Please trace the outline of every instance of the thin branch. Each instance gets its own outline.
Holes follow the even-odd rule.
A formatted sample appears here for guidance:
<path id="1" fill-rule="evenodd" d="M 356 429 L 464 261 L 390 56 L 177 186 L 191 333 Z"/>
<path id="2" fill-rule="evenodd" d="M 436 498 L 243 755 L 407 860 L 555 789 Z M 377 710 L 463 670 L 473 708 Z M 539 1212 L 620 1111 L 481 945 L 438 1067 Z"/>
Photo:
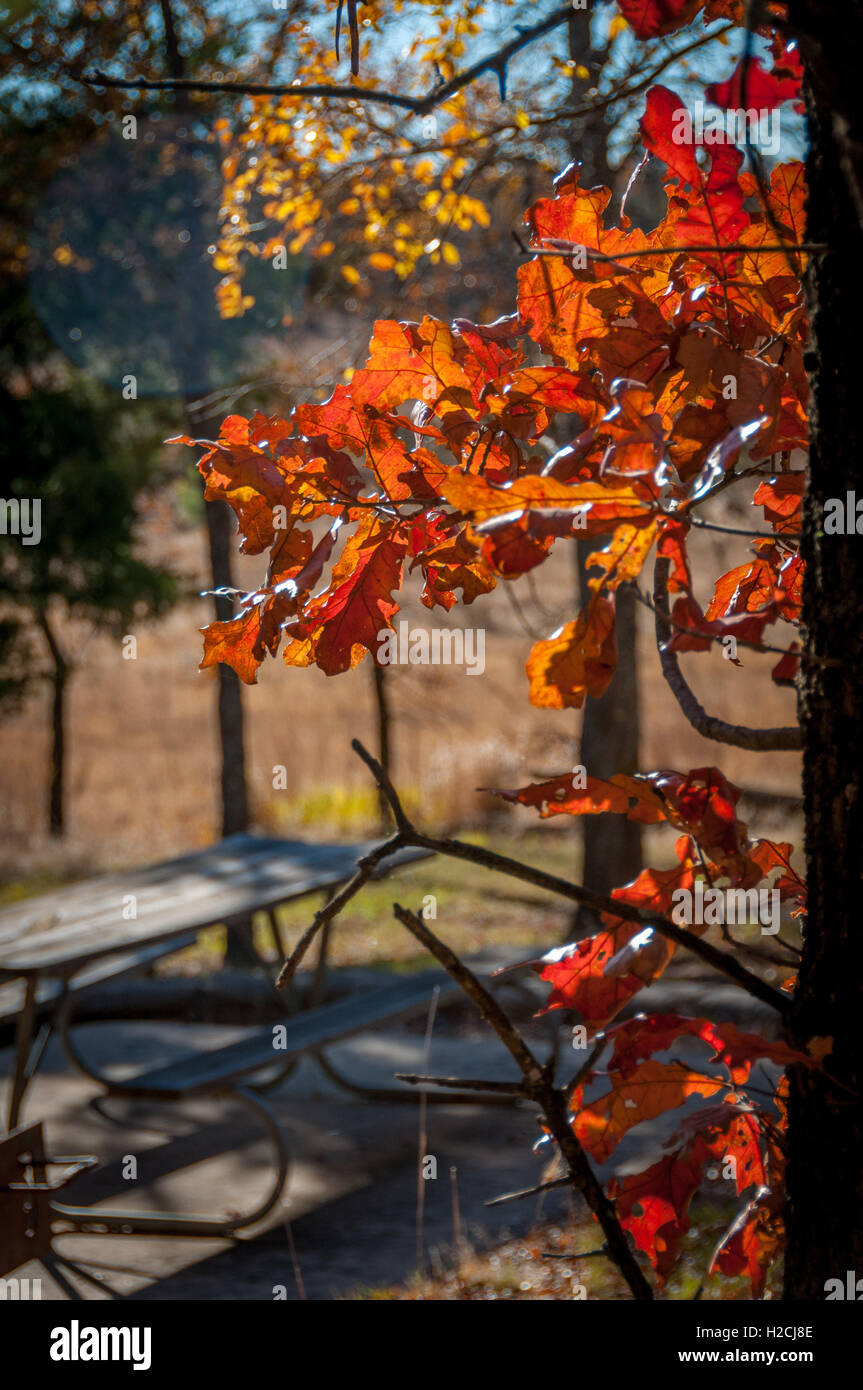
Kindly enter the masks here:
<path id="1" fill-rule="evenodd" d="M 284 963 L 276 981 L 276 988 L 283 989 L 291 981 L 299 965 L 320 930 L 340 912 L 373 875 L 374 871 L 381 862 L 408 844 L 401 834 L 397 834 L 376 847 L 358 862 L 357 871 L 347 884 L 316 913 L 311 924 Z"/>
<path id="2" fill-rule="evenodd" d="M 81 78 L 88 85 L 114 88 L 152 90 L 176 90 L 258 96 L 324 97 L 344 100 L 363 101 L 397 107 L 423 116 L 443 104 L 482 75 L 491 72 L 497 77 L 501 98 L 505 98 L 506 68 L 511 59 L 524 48 L 568 21 L 572 11 L 569 3 L 530 28 L 521 29 L 517 37 L 421 97 L 413 98 L 392 92 L 349 85 L 291 83 L 276 85 L 238 81 L 216 81 L 185 79 L 112 78 L 98 70 Z"/>
<path id="3" fill-rule="evenodd" d="M 540 1258 L 547 1259 L 558 1259 L 567 1261 L 571 1261 L 601 1257 L 608 1257 L 608 1249 L 604 1246 L 591 1251 L 566 1254 L 555 1252 L 543 1252 Z"/>
<path id="4" fill-rule="evenodd" d="M 799 543 L 802 539 L 802 533 L 794 532 L 767 532 L 727 526 L 707 521 L 702 518 L 693 516 L 688 519 L 692 525 L 696 527 L 726 534 L 737 535 L 752 539 L 767 539 L 780 544 L 784 542 L 791 543 Z"/>
<path id="5" fill-rule="evenodd" d="M 830 249 L 825 243 L 787 243 L 753 246 L 741 243 L 708 245 L 700 244 L 687 244 L 670 247 L 653 247 L 630 251 L 623 251 L 610 255 L 598 252 L 586 247 L 578 247 L 584 250 L 587 260 L 607 263 L 653 256 L 675 256 L 679 254 L 743 254 L 756 255 L 790 251 L 798 251 L 810 254 L 824 254 Z M 567 250 L 541 247 L 535 248 L 528 247 L 514 230 L 512 235 L 523 254 L 538 257 L 572 259 L 575 246 Z"/>
<path id="6" fill-rule="evenodd" d="M 688 500 L 685 507 L 686 514 L 691 520 L 691 514 L 695 507 L 699 507 L 712 500 L 720 493 L 737 482 L 753 476 L 763 477 L 767 476 L 771 477 L 778 476 L 772 467 L 766 470 L 761 462 L 739 471 L 732 469 L 728 470 L 714 487 L 697 498 Z"/>
<path id="7" fill-rule="evenodd" d="M 706 712 L 689 686 L 681 672 L 677 653 L 670 650 L 671 624 L 667 586 L 669 563 L 668 558 L 659 556 L 656 561 L 654 587 L 655 626 L 657 646 L 663 675 L 679 706 L 691 725 L 705 738 L 754 751 L 796 750 L 802 748 L 802 736 L 799 726 L 758 729 L 728 723 Z"/>
<path id="8" fill-rule="evenodd" d="M 379 789 L 391 809 L 398 831 L 400 835 L 411 835 L 414 829 L 403 808 L 391 780 L 380 763 L 365 748 L 359 740 L 354 739 L 351 746 L 353 750 L 367 766 L 374 776 Z"/>
<path id="9" fill-rule="evenodd" d="M 809 659 L 806 654 L 793 648 L 784 648 L 769 644 L 736 637 L 737 645 L 757 653 L 798 657 L 802 662 Z M 718 643 L 722 641 L 725 634 L 705 632 L 697 628 L 683 624 L 669 616 L 667 620 L 668 628 L 687 635 L 700 638 L 707 642 Z M 620 588 L 620 592 L 629 592 L 645 607 L 655 615 L 659 613 L 656 603 L 640 591 L 636 583 L 631 582 Z M 838 665 L 842 664 L 833 658 L 812 658 L 812 662 L 817 661 L 821 664 Z"/>
<path id="10" fill-rule="evenodd" d="M 410 1084 L 423 1086 L 432 1084 L 446 1088 L 464 1091 L 492 1092 L 519 1097 L 529 1097 L 523 1083 L 509 1081 L 448 1077 L 418 1074 L 396 1073 L 394 1078 Z"/>
<path id="11" fill-rule="evenodd" d="M 493 1207 L 518 1200 L 522 1200 L 555 1189 L 570 1185 L 571 1181 L 570 1177 L 562 1177 L 527 1188 L 504 1194 L 483 1203 L 487 1207 Z"/>
<path id="12" fill-rule="evenodd" d="M 540 1107 L 547 1125 L 569 1170 L 569 1180 L 582 1194 L 601 1226 L 609 1253 L 626 1281 L 634 1298 L 641 1301 L 652 1300 L 653 1294 L 618 1220 L 614 1205 L 607 1197 L 593 1171 L 586 1153 L 573 1131 L 565 1098 L 547 1078 L 541 1065 L 503 1009 L 480 981 L 448 946 L 437 937 L 420 917 L 395 903 L 394 915 L 438 961 L 476 1004 L 483 1018 L 493 1029 L 519 1066 L 523 1076 L 525 1090 Z"/>
<path id="13" fill-rule="evenodd" d="M 435 837 L 420 832 L 409 820 L 401 806 L 397 793 L 378 762 L 372 757 L 358 740 L 352 740 L 352 747 L 371 770 L 391 807 L 398 805 L 402 828 L 397 835 L 374 851 L 376 864 L 399 848 L 407 846 L 423 848 L 482 866 L 532 884 L 591 909 L 598 915 L 604 913 L 654 929 L 661 935 L 688 950 L 752 995 L 784 1015 L 790 1007 L 790 998 L 751 973 L 730 955 L 650 909 L 607 896 L 488 849 L 447 837 Z"/>
<path id="14" fill-rule="evenodd" d="M 439 962 L 477 1006 L 482 1017 L 497 1034 L 518 1065 L 524 1078 L 524 1092 L 534 1098 L 543 1077 L 543 1068 L 497 1000 L 446 944 L 439 940 L 424 921 L 398 904 L 393 904 L 394 915 Z"/>

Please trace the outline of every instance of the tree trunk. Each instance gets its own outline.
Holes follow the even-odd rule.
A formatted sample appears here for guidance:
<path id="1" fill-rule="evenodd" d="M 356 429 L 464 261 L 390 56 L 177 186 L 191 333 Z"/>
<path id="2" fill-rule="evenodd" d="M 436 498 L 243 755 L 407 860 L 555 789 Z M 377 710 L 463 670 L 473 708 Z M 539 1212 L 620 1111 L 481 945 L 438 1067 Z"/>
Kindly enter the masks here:
<path id="1" fill-rule="evenodd" d="M 388 679 L 385 668 L 373 663 L 372 667 L 375 704 L 377 719 L 377 757 L 388 778 L 392 779 L 390 727 L 391 715 L 389 700 Z M 379 792 L 380 817 L 382 826 L 385 830 L 391 823 L 391 815 L 388 802 L 383 793 Z"/>
<path id="2" fill-rule="evenodd" d="M 234 670 L 223 663 L 218 664 L 218 716 L 221 752 L 221 834 L 226 836 L 245 831 L 248 826 L 248 811 L 245 769 L 244 729 L 240 682 Z M 231 512 L 223 502 L 208 502 L 205 509 L 208 532 L 213 584 L 215 589 L 233 587 L 231 552 L 234 539 Z M 234 616 L 234 603 L 230 596 L 217 594 L 214 600 L 216 620 L 225 622 Z"/>
<path id="3" fill-rule="evenodd" d="M 248 827 L 243 710 L 240 682 L 234 671 L 223 663 L 218 664 L 218 719 L 221 754 L 221 834 L 225 836 L 245 831 Z M 213 502 L 205 504 L 213 586 L 215 590 L 233 588 L 232 563 L 233 530 L 230 510 L 226 503 Z M 213 286 L 206 270 L 206 247 L 214 229 L 205 226 L 204 210 L 207 201 L 202 197 L 195 203 L 199 214 L 191 225 L 189 272 L 196 276 L 198 293 L 203 303 L 212 302 Z M 164 31 L 166 68 L 173 79 L 186 77 L 186 65 L 176 30 L 171 0 L 160 0 Z M 189 391 L 186 378 L 186 366 L 189 351 L 200 351 L 200 345 L 193 337 L 190 345 L 182 343 L 182 326 L 176 359 L 178 373 L 183 386 L 189 431 L 193 436 L 209 425 L 217 436 L 220 420 L 192 422 L 189 416 L 190 405 L 195 393 Z M 234 603 L 229 594 L 217 595 L 214 600 L 216 621 L 228 621 L 234 616 Z M 174 100 L 178 116 L 193 114 L 188 95 L 180 91 Z"/>
<path id="4" fill-rule="evenodd" d="M 67 683 L 71 674 L 71 668 L 50 625 L 46 613 L 39 614 L 39 624 L 45 638 L 52 661 L 51 766 L 48 809 L 49 813 L 49 830 L 52 837 L 62 837 L 65 832 L 65 697 Z"/>
<path id="5" fill-rule="evenodd" d="M 848 59 L 863 43 L 863 2 L 847 0 L 839 18 L 834 6 L 817 1 L 790 5 L 792 22 L 801 27 L 801 47 L 809 74 L 808 239 L 829 246 L 825 254 L 812 257 L 808 277 L 812 335 L 806 362 L 813 391 L 811 473 L 804 508 L 802 551 L 807 565 L 803 596 L 804 647 L 814 658 L 828 658 L 837 665 L 804 664 L 799 702 L 804 745 L 804 797 L 809 898 L 802 965 L 794 999 L 791 1034 L 800 1046 L 815 1036 L 833 1041 L 822 1073 L 792 1073 L 787 1204 L 788 1237 L 784 1298 L 796 1300 L 823 1300 L 827 1279 L 863 1276 L 863 1033 L 859 1022 L 863 951 L 861 920 L 861 863 L 863 859 L 863 628 L 860 621 L 860 596 L 863 591 L 863 537 L 824 534 L 824 501 L 860 488 L 863 428 L 860 421 L 863 309 L 861 210 L 855 191 L 861 187 L 863 121 L 855 65 Z"/>
<path id="6" fill-rule="evenodd" d="M 223 663 L 217 665 L 218 693 L 218 723 L 221 758 L 220 781 L 221 805 L 221 833 L 223 837 L 246 831 L 248 827 L 248 808 L 245 763 L 245 740 L 241 685 L 235 671 Z M 233 530 L 230 508 L 224 502 L 207 502 L 205 506 L 213 590 L 233 588 L 232 562 Z M 213 231 L 205 225 L 204 213 L 205 201 L 203 197 L 195 204 L 199 215 L 191 222 L 190 271 L 197 279 L 197 291 L 203 304 L 212 301 L 213 286 L 206 271 L 206 247 Z M 228 929 L 224 965 L 242 967 L 259 963 L 254 949 L 252 922 L 251 918 Z M 164 29 L 166 69 L 173 79 L 186 77 L 186 65 L 176 29 L 171 0 L 159 0 Z M 190 405 L 195 393 L 188 389 L 186 366 L 188 349 L 179 338 L 177 345 L 177 370 L 182 384 L 188 420 Z M 234 602 L 230 594 L 217 594 L 214 600 L 216 621 L 229 621 L 234 615 Z M 180 91 L 174 99 L 177 116 L 192 116 L 192 107 L 187 95 Z M 189 431 L 193 436 L 199 434 L 207 422 L 189 420 Z M 221 421 L 213 421 L 215 438 Z M 194 350 L 201 350 L 193 338 Z"/>
<path id="7" fill-rule="evenodd" d="M 634 773 L 639 770 L 639 726 L 637 692 L 635 604 L 625 595 L 617 608 L 618 665 L 613 682 L 601 700 L 586 699 L 578 759 L 589 775 L 606 779 L 616 773 Z M 632 880 L 642 869 L 642 826 L 617 815 L 579 818 L 582 853 L 581 883 L 603 893 Z M 586 119 L 573 121 L 570 139 L 572 156 L 581 163 L 581 183 L 585 188 L 603 184 L 613 189 L 616 178 L 607 161 L 605 124 L 600 113 Z M 573 10 L 568 23 L 569 57 L 577 64 L 598 72 L 606 57 L 592 49 L 590 33 L 590 10 Z M 577 543 L 576 578 L 580 607 L 585 608 L 593 595 L 588 587 L 585 560 L 600 542 Z M 579 937 L 599 929 L 600 924 L 595 914 L 583 907 L 575 910 L 575 929 Z M 574 76 L 572 90 L 574 106 L 581 104 L 584 83 Z"/>
<path id="8" fill-rule="evenodd" d="M 579 759 L 589 776 L 607 779 L 616 773 L 633 774 L 639 770 L 639 722 L 635 602 L 626 594 L 617 605 L 618 664 L 611 685 L 600 699 L 588 698 L 585 703 Z M 604 894 L 632 880 L 642 868 L 642 826 L 619 815 L 581 816 L 583 852 L 582 884 Z M 598 542 L 577 542 L 577 553 L 580 606 L 586 607 L 591 598 L 585 561 Z M 590 909 L 582 907 L 576 910 L 576 928 L 579 936 L 597 931 L 602 923 Z"/>

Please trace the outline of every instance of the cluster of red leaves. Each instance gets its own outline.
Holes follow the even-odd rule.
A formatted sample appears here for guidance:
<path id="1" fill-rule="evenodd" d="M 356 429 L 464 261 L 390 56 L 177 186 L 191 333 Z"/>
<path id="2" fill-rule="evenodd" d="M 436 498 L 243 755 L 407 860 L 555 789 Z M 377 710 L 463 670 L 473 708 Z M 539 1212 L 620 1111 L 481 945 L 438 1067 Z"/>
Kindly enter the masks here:
<path id="1" fill-rule="evenodd" d="M 680 99 L 662 86 L 648 92 L 642 127 L 646 148 L 666 164 L 667 213 L 652 233 L 605 224 L 608 190 L 581 188 L 574 165 L 558 179 L 554 198 L 537 201 L 527 218 L 539 254 L 520 268 L 517 313 L 491 327 L 436 321 L 376 324 L 368 361 L 324 403 L 297 407 L 290 419 L 231 416 L 200 462 L 208 499 L 225 499 L 236 512 L 246 554 L 269 553 L 266 581 L 234 618 L 206 629 L 204 665 L 225 661 L 251 684 L 262 661 L 283 646 L 288 665 L 316 664 L 329 674 L 345 671 L 381 646 L 379 634 L 391 625 L 406 570 L 422 572 L 422 601 L 430 608 L 466 603 L 541 564 L 557 540 L 611 536 L 592 556 L 594 598 L 583 612 L 531 651 L 527 664 L 532 703 L 551 708 L 578 707 L 607 688 L 616 664 L 615 595 L 620 583 L 637 579 L 652 549 L 672 559 L 674 647 L 697 652 L 728 633 L 758 649 L 768 624 L 797 620 L 801 569 L 796 547 L 802 479 L 787 468 L 790 452 L 806 445 L 805 317 L 800 287 L 797 253 L 757 251 L 781 234 L 793 245 L 803 234 L 804 183 L 800 164 L 779 165 L 770 178 L 769 207 L 757 214 L 746 209 L 757 189 L 733 144 L 711 145 L 702 164 L 696 146 L 673 140 Z M 691 509 L 724 482 L 746 445 L 752 464 L 775 465 L 754 496 L 776 538 L 760 545 L 751 561 L 720 578 L 706 612 L 693 594 L 686 549 Z M 574 441 L 549 459 L 539 442 L 558 415 L 577 419 Z M 745 247 L 722 255 L 674 253 L 675 246 Z M 571 253 L 582 246 L 588 253 L 583 270 Z"/>
<path id="2" fill-rule="evenodd" d="M 806 888 L 790 865 L 792 845 L 764 839 L 752 841 L 735 811 L 741 793 L 715 768 L 702 768 L 683 774 L 666 770 L 636 777 L 616 775 L 609 782 L 586 776 L 584 788 L 570 774 L 514 791 L 498 792 L 504 799 L 539 809 L 541 816 L 616 813 L 648 825 L 666 822 L 685 832 L 675 842 L 678 864 L 668 870 L 645 868 L 633 882 L 613 890 L 611 897 L 669 918 L 676 890 L 692 890 L 697 877 L 704 875 L 710 885 L 746 890 L 765 883 L 777 868 L 780 872 L 773 884 L 781 900 L 803 901 Z M 553 988 L 546 1007 L 576 1009 L 590 1032 L 603 1029 L 640 990 L 660 975 L 678 948 L 653 930 L 607 913 L 602 919 L 605 930 L 570 947 L 558 948 L 532 964 Z"/>
<path id="3" fill-rule="evenodd" d="M 572 1095 L 573 1127 L 586 1152 L 604 1164 L 630 1129 L 679 1108 L 695 1095 L 713 1103 L 684 1116 L 670 1150 L 644 1171 L 610 1183 L 620 1221 L 651 1261 L 662 1285 L 675 1265 L 688 1224 L 688 1209 L 708 1164 L 733 1165 L 738 1194 L 747 1196 L 740 1214 L 715 1253 L 710 1267 L 728 1275 L 748 1274 L 754 1297 L 761 1297 L 768 1268 L 781 1248 L 784 1109 L 773 1114 L 744 1093 L 754 1061 L 815 1066 L 818 1061 L 779 1042 L 701 1018 L 642 1014 L 612 1027 L 607 1026 L 634 997 L 662 973 L 677 947 L 658 932 L 604 913 L 603 931 L 530 963 L 551 988 L 545 1010 L 564 1008 L 576 1011 L 592 1043 L 612 1048 L 602 1072 L 587 1070 Z M 692 888 L 699 873 L 714 884 L 747 889 L 779 873 L 772 883 L 782 899 L 804 900 L 805 886 L 790 865 L 791 844 L 752 839 L 735 811 L 741 793 L 714 767 L 683 774 L 664 771 L 643 776 L 575 779 L 569 775 L 498 795 L 538 810 L 541 816 L 616 813 L 645 824 L 668 823 L 685 832 L 676 842 L 678 865 L 668 870 L 645 869 L 631 884 L 613 890 L 612 897 L 668 916 L 674 891 Z M 685 1037 L 699 1040 L 714 1049 L 705 1069 L 655 1059 Z M 608 1079 L 608 1090 L 587 1102 L 584 1093 L 599 1074 Z"/>
<path id="4" fill-rule="evenodd" d="M 467 603 L 542 564 L 556 542 L 595 537 L 591 602 L 558 632 L 536 643 L 527 661 L 531 701 L 545 708 L 577 707 L 606 691 L 616 665 L 615 602 L 620 584 L 637 580 L 652 550 L 670 561 L 672 649 L 697 653 L 728 635 L 760 650 L 768 625 L 799 620 L 801 565 L 797 547 L 803 480 L 789 460 L 807 444 L 806 322 L 801 285 L 805 187 L 800 163 L 776 165 L 766 190 L 742 166 L 742 152 L 726 140 L 703 147 L 680 139 L 681 99 L 660 85 L 648 91 L 641 127 L 644 149 L 665 165 L 666 213 L 653 232 L 609 224 L 609 190 L 582 188 L 574 165 L 527 214 L 535 255 L 519 269 L 516 311 L 496 324 L 377 322 L 367 361 L 324 403 L 298 406 L 289 419 L 231 416 L 199 463 L 208 499 L 224 499 L 235 511 L 245 553 L 269 555 L 265 581 L 232 619 L 206 628 L 204 666 L 226 661 L 249 684 L 267 655 L 337 674 L 378 653 L 406 573 L 419 572 L 428 609 Z M 712 1262 L 723 1273 L 748 1271 L 756 1297 L 781 1240 L 782 1119 L 744 1096 L 752 1060 L 809 1062 L 784 1046 L 697 1018 L 634 1019 L 610 1031 L 609 1091 L 586 1102 L 587 1076 L 572 1097 L 573 1127 L 590 1156 L 603 1163 L 630 1128 L 700 1096 L 712 1103 L 685 1119 L 678 1142 L 651 1169 L 610 1186 L 621 1221 L 665 1281 L 676 1259 L 705 1164 L 733 1156 L 739 1194 L 752 1194 Z M 568 776 L 502 795 L 550 815 L 617 813 L 650 825 L 666 821 L 680 832 L 672 869 L 647 869 L 612 897 L 668 917 L 676 889 L 691 889 L 699 877 L 748 890 L 780 870 L 773 886 L 800 905 L 805 889 L 790 865 L 791 845 L 751 839 L 735 811 L 740 794 L 716 768 L 574 783 Z M 594 1037 L 665 968 L 676 948 L 663 934 L 608 913 L 598 934 L 534 963 L 551 987 L 547 1008 L 574 1008 Z M 747 562 L 720 576 L 705 610 L 693 592 L 687 549 L 694 510 L 726 485 L 744 450 L 759 479 L 752 499 L 770 530 Z M 799 100 L 799 62 L 793 50 L 774 38 L 772 71 L 754 62 L 709 92 L 719 105 Z M 743 0 L 619 0 L 621 11 L 641 38 L 671 33 L 703 10 L 705 20 L 741 18 Z M 711 1046 L 713 1072 L 655 1058 L 684 1035 Z M 549 458 L 543 439 L 556 416 L 572 420 L 571 442 Z M 772 673 L 778 682 L 794 680 L 793 648 Z"/>

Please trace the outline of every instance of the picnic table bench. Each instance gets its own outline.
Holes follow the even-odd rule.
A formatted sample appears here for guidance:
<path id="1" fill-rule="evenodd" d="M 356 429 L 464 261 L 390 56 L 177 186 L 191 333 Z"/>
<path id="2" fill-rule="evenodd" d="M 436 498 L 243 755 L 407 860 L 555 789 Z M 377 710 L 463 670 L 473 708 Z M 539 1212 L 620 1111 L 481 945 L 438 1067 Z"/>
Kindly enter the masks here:
<path id="1" fill-rule="evenodd" d="M 274 914 L 275 907 L 316 892 L 330 894 L 350 877 L 371 844 L 320 845 L 253 835 L 236 835 L 209 848 L 128 873 L 110 874 L 0 909 L 0 1020 L 15 1018 L 16 1028 L 7 1135 L 0 1140 L 9 1174 L 33 1166 L 33 1152 L 38 1149 L 40 1170 L 52 1162 L 72 1163 L 73 1174 L 96 1159 L 52 1160 L 46 1157 L 40 1126 L 17 1129 L 22 1100 L 40 1061 L 49 1032 L 56 1031 L 73 1065 L 96 1083 L 105 1096 L 162 1103 L 198 1098 L 224 1098 L 247 1107 L 264 1127 L 274 1148 L 275 1168 L 267 1192 L 251 1211 L 220 1216 L 71 1206 L 59 1201 L 51 1184 L 36 1184 L 43 1213 L 38 1226 L 21 1215 L 33 1210 L 34 1191 L 28 1183 L 0 1179 L 0 1208 L 11 1203 L 16 1225 L 38 1237 L 28 1256 L 45 1262 L 62 1284 L 62 1264 L 78 1268 L 45 1245 L 46 1232 L 230 1237 L 262 1220 L 278 1202 L 287 1176 L 288 1158 L 282 1130 L 262 1097 L 287 1077 L 300 1057 L 309 1054 L 336 1083 L 378 1099 L 398 1098 L 416 1103 L 418 1092 L 405 1086 L 382 1089 L 364 1086 L 341 1075 L 324 1052 L 328 1047 L 375 1025 L 416 1013 L 427 1006 L 436 992 L 443 1001 L 461 992 L 448 975 L 438 968 L 422 970 L 323 1004 L 313 987 L 309 1006 L 252 1030 L 238 1042 L 187 1052 L 166 1064 L 145 1067 L 134 1076 L 104 1074 L 83 1057 L 72 1028 L 74 1009 L 82 994 L 107 980 L 139 970 L 192 943 L 203 928 L 246 921 L 256 911 L 266 911 L 280 956 L 286 953 Z M 27 1242 L 7 1250 L 0 1231 L 0 1270 L 26 1261 Z M 390 858 L 375 877 L 429 853 L 409 848 Z M 324 927 L 315 979 L 321 983 L 328 931 Z M 476 1092 L 470 1103 L 503 1103 L 501 1095 Z M 428 1097 L 456 1102 L 452 1091 Z M 43 1019 L 41 1037 L 33 1038 L 40 1015 Z"/>
<path id="2" fill-rule="evenodd" d="M 372 847 L 369 843 L 325 845 L 241 833 L 200 851 L 128 872 L 110 874 L 34 897 L 0 910 L 0 1020 L 15 1020 L 15 1052 L 8 1110 L 8 1130 L 16 1128 L 24 1095 L 36 1070 L 59 1005 L 105 981 L 141 969 L 193 943 L 198 933 L 209 926 L 244 923 L 254 912 L 266 911 L 279 956 L 286 954 L 273 909 L 318 891 L 328 894 L 352 876 L 358 859 Z M 376 877 L 391 868 L 427 856 L 427 851 L 405 850 L 392 857 Z M 40 1016 L 47 1021 L 38 1040 L 33 1038 Z"/>
<path id="3" fill-rule="evenodd" d="M 263 1124 L 276 1150 L 275 1176 L 267 1194 L 250 1213 L 221 1217 L 77 1208 L 50 1199 L 52 1218 L 68 1231 L 229 1236 L 263 1218 L 277 1202 L 287 1174 L 287 1155 L 281 1130 L 261 1096 L 285 1077 L 302 1054 L 310 1053 L 322 1062 L 321 1049 L 371 1026 L 424 1008 L 436 990 L 448 995 L 455 987 L 442 970 L 426 971 L 285 1017 L 278 1025 L 261 1026 L 243 1040 L 206 1051 L 191 1051 L 168 1065 L 146 1068 L 135 1077 L 118 1079 L 99 1072 L 83 1057 L 71 1030 L 74 1007 L 83 992 L 116 977 L 139 970 L 192 943 L 203 928 L 246 921 L 256 911 L 267 912 L 280 955 L 284 949 L 273 912 L 276 907 L 316 892 L 330 894 L 350 877 L 371 844 L 320 845 L 253 835 L 236 835 L 209 848 L 128 873 L 110 874 L 30 899 L 0 912 L 0 1019 L 15 1019 L 15 1042 L 8 1115 L 8 1139 L 25 1132 L 17 1128 L 23 1098 L 40 1062 L 49 1031 L 56 1030 L 72 1062 L 108 1094 L 159 1101 L 206 1096 L 229 1096 L 251 1109 Z M 376 877 L 428 853 L 408 849 L 391 858 Z M 40 1016 L 44 1019 L 40 1038 L 34 1037 Z"/>
<path id="4" fill-rule="evenodd" d="M 426 1006 L 436 990 L 442 999 L 459 993 L 457 985 L 442 971 L 433 968 L 311 1009 L 276 1025 L 261 1026 L 243 1040 L 207 1050 L 194 1050 L 169 1063 L 121 1080 L 98 1074 L 75 1054 L 75 1059 L 109 1094 L 138 1100 L 171 1101 L 204 1096 L 228 1097 L 246 1105 L 262 1122 L 275 1148 L 275 1172 L 266 1193 L 252 1210 L 223 1216 L 118 1210 L 72 1206 L 58 1200 L 55 1194 L 75 1175 L 98 1162 L 93 1156 L 47 1157 L 41 1123 L 18 1129 L 0 1138 L 0 1278 L 33 1259 L 41 1261 L 68 1292 L 64 1269 L 87 1275 L 76 1263 L 51 1248 L 55 1234 L 177 1235 L 230 1237 L 265 1218 L 279 1200 L 288 1174 L 288 1157 L 282 1131 L 260 1094 L 280 1083 L 297 1057 L 342 1040 L 381 1021 L 404 1017 Z M 70 1171 L 53 1183 L 44 1182 L 44 1170 L 51 1164 L 67 1166 Z M 23 1181 L 24 1170 L 33 1170 L 34 1179 Z"/>

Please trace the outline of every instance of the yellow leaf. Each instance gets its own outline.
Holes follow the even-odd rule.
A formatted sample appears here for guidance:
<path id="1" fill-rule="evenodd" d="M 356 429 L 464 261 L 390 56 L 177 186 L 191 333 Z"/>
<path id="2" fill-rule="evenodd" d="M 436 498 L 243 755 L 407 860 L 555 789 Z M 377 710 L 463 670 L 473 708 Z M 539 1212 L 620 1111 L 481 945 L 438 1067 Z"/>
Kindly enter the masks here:
<path id="1" fill-rule="evenodd" d="M 458 266 L 460 262 L 458 251 L 451 243 L 443 242 L 441 248 L 442 255 L 446 264 L 453 266 Z"/>
<path id="2" fill-rule="evenodd" d="M 522 110 L 519 110 L 516 114 L 515 119 L 516 125 L 521 129 L 525 129 L 529 127 L 530 123 L 530 119 L 526 113 Z"/>
<path id="3" fill-rule="evenodd" d="M 341 273 L 344 279 L 350 284 L 357 284 L 361 281 L 361 276 L 354 266 L 348 265 L 341 266 Z"/>
<path id="4" fill-rule="evenodd" d="M 369 257 L 369 264 L 377 269 L 384 270 L 388 270 L 393 268 L 395 264 L 395 258 L 388 253 L 376 252 Z"/>
<path id="5" fill-rule="evenodd" d="M 612 41 L 618 34 L 627 30 L 628 26 L 626 19 L 621 15 L 617 14 L 612 20 L 609 29 L 609 41 Z"/>
<path id="6" fill-rule="evenodd" d="M 575 72 L 578 78 L 582 80 L 586 80 L 590 78 L 590 73 L 588 68 L 582 64 L 576 66 Z"/>

